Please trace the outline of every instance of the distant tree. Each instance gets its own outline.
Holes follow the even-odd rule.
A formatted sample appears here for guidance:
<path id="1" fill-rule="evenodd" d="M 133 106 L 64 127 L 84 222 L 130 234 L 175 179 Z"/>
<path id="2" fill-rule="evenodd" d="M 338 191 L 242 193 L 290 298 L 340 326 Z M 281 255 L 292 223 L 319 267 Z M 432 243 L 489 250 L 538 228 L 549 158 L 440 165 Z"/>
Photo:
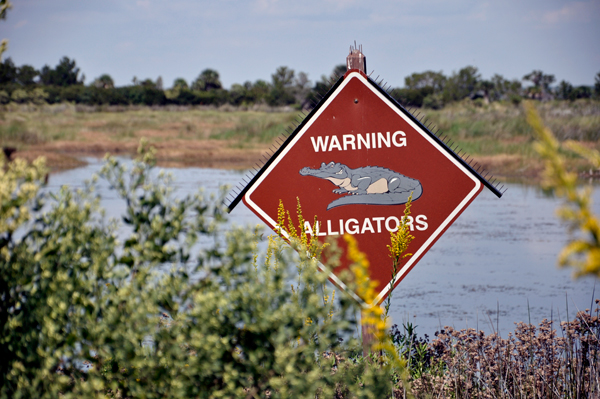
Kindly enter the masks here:
<path id="1" fill-rule="evenodd" d="M 0 62 L 0 84 L 4 85 L 7 84 L 14 83 L 16 79 L 17 75 L 17 68 L 10 57 L 9 57 L 4 60 L 4 62 Z"/>
<path id="2" fill-rule="evenodd" d="M 271 85 L 267 82 L 260 79 L 251 84 L 249 92 L 254 102 L 265 102 L 267 99 L 271 90 Z M 249 83 L 251 82 L 246 82 Z"/>
<path id="3" fill-rule="evenodd" d="M 24 64 L 17 69 L 17 75 L 16 79 L 17 83 L 26 86 L 30 86 L 36 84 L 35 79 L 41 73 L 30 65 L 26 65 Z"/>
<path id="4" fill-rule="evenodd" d="M 269 98 L 271 91 L 272 87 L 268 82 L 259 79 L 253 83 L 249 81 L 244 82 L 241 88 L 236 86 L 237 85 L 232 85 L 230 92 L 235 92 L 233 96 L 243 94 L 243 100 L 249 103 L 256 103 L 258 104 L 267 102 Z"/>
<path id="5" fill-rule="evenodd" d="M 152 79 L 148 78 L 144 80 L 139 82 L 139 85 L 143 87 L 151 88 L 155 89 L 156 88 L 156 84 L 155 83 Z"/>
<path id="6" fill-rule="evenodd" d="M 263 103 L 270 93 L 271 87 L 268 83 L 262 80 L 257 80 L 254 84 L 248 80 L 242 84 L 233 84 L 229 91 L 229 102 L 236 105 L 247 103 Z"/>
<path id="7" fill-rule="evenodd" d="M 598 72 L 595 77 L 594 94 L 595 98 L 600 99 L 600 72 Z"/>
<path id="8" fill-rule="evenodd" d="M 443 90 L 442 95 L 444 103 L 448 103 L 461 100 L 470 96 L 473 92 L 478 82 L 478 76 L 476 68 L 469 66 L 462 69 L 458 72 L 453 72 L 451 76 L 447 78 Z"/>
<path id="9" fill-rule="evenodd" d="M 64 87 L 74 85 L 82 85 L 84 80 L 84 76 L 79 77 L 80 70 L 76 66 L 76 60 L 71 60 L 65 56 L 60 61 L 58 65 L 53 69 L 46 65 L 40 70 L 40 80 L 42 84 L 49 86 L 60 86 Z"/>
<path id="10" fill-rule="evenodd" d="M 329 76 L 325 75 L 321 75 L 320 81 L 315 82 L 315 84 L 307 96 L 307 101 L 311 103 L 317 103 L 322 97 L 328 91 L 332 84 L 332 82 L 336 82 L 340 77 L 347 72 L 347 68 L 346 64 L 337 64 L 333 69 Z"/>
<path id="11" fill-rule="evenodd" d="M 480 96 L 484 99 L 486 103 L 488 103 L 493 100 L 492 96 L 493 90 L 494 92 L 495 84 L 490 80 L 482 80 L 477 84 L 476 89 L 476 96 Z"/>
<path id="12" fill-rule="evenodd" d="M 308 108 L 310 102 L 311 82 L 308 78 L 307 74 L 303 72 L 299 72 L 295 80 L 294 87 L 294 94 L 297 103 L 301 104 L 301 108 Z"/>
<path id="13" fill-rule="evenodd" d="M 276 88 L 287 88 L 291 87 L 294 81 L 295 71 L 285 66 L 280 66 L 275 73 L 271 75 L 272 79 L 272 86 Z"/>
<path id="14" fill-rule="evenodd" d="M 491 82 L 495 85 L 491 94 L 491 100 L 496 101 L 503 100 L 507 100 L 513 98 L 520 97 L 522 85 L 519 80 L 515 80 L 509 81 L 499 74 L 495 74 L 491 79 Z"/>
<path id="15" fill-rule="evenodd" d="M 188 89 L 189 87 L 187 81 L 183 78 L 176 78 L 173 84 L 173 89 Z"/>
<path id="16" fill-rule="evenodd" d="M 308 75 L 304 72 L 299 72 L 299 73 L 296 79 L 295 80 L 295 86 L 303 90 L 310 86 L 310 80 L 308 79 Z"/>
<path id="17" fill-rule="evenodd" d="M 391 96 L 395 99 L 401 104 L 406 107 L 421 107 L 424 105 L 425 99 L 432 95 L 433 95 L 433 87 L 427 86 L 420 89 L 399 88 L 395 88 L 390 91 Z M 431 98 L 427 101 L 429 106 L 433 107 L 439 105 L 440 105 L 440 98 Z"/>
<path id="18" fill-rule="evenodd" d="M 545 74 L 540 70 L 535 70 L 530 73 L 524 76 L 523 80 L 531 82 L 534 86 L 527 89 L 527 94 L 530 98 L 544 100 L 544 101 L 550 99 L 551 97 L 550 85 L 555 81 L 555 75 L 549 75 Z"/>
<path id="19" fill-rule="evenodd" d="M 565 100 L 572 100 L 573 87 L 570 83 L 565 81 L 566 80 L 562 80 L 556 89 L 556 94 L 558 99 Z"/>
<path id="20" fill-rule="evenodd" d="M 542 86 L 548 88 L 550 84 L 555 81 L 554 75 L 548 75 L 544 74 L 541 70 L 535 70 L 530 73 L 524 76 L 523 79 L 524 80 L 532 82 L 536 87 Z"/>
<path id="21" fill-rule="evenodd" d="M 239 105 L 245 102 L 247 98 L 247 90 L 245 86 L 240 84 L 233 84 L 230 89 L 229 92 L 229 99 L 230 103 L 235 105 Z"/>
<path id="22" fill-rule="evenodd" d="M 494 86 L 493 90 L 490 96 L 493 101 L 498 101 L 504 99 L 508 87 L 509 81 L 502 76 L 498 74 L 494 74 L 491 79 L 490 79 Z"/>
<path id="23" fill-rule="evenodd" d="M 438 93 L 442 91 L 446 83 L 447 79 L 442 72 L 427 71 L 420 73 L 414 73 L 406 77 L 405 78 L 405 87 L 408 89 L 415 89 L 417 90 L 429 87 L 433 90 L 432 93 Z"/>
<path id="24" fill-rule="evenodd" d="M 114 88 L 114 82 L 111 76 L 107 74 L 102 74 L 100 77 L 96 78 L 92 84 L 94 86 L 98 88 L 109 89 Z"/>
<path id="25" fill-rule="evenodd" d="M 587 99 L 592 97 L 593 93 L 592 88 L 588 86 L 579 86 L 573 89 L 572 95 L 573 99 Z"/>
<path id="26" fill-rule="evenodd" d="M 457 79 L 460 86 L 465 92 L 472 92 L 476 87 L 480 79 L 480 73 L 478 72 L 478 68 L 472 66 L 468 66 L 458 71 Z"/>
<path id="27" fill-rule="evenodd" d="M 480 80 L 480 75 L 477 68 L 472 66 L 468 66 L 459 70 L 458 73 L 453 73 L 451 77 L 447 80 L 443 90 L 443 98 L 445 103 L 453 101 L 459 101 L 470 96 L 475 93 L 475 92 Z"/>
<path id="28" fill-rule="evenodd" d="M 204 69 L 192 84 L 191 89 L 199 91 L 208 91 L 213 90 L 222 89 L 222 85 L 220 81 L 219 73 L 215 70 L 211 69 Z"/>
<path id="29" fill-rule="evenodd" d="M 343 75 L 347 72 L 347 65 L 345 64 L 339 64 L 334 67 L 332 72 L 330 76 L 333 81 L 336 81 Z"/>
<path id="30" fill-rule="evenodd" d="M 159 76 L 156 81 L 155 86 L 157 89 L 162 90 L 163 90 L 163 81 L 161 76 Z"/>
<path id="31" fill-rule="evenodd" d="M 0 62 L 0 85 L 13 84 L 17 84 L 23 86 L 29 86 L 35 84 L 35 77 L 39 75 L 39 71 L 29 65 L 24 65 L 17 68 L 10 57 L 3 62 Z"/>
<path id="32" fill-rule="evenodd" d="M 159 90 L 155 87 L 155 83 L 150 79 L 146 79 L 143 81 L 137 81 L 138 85 L 129 86 L 122 88 L 115 89 L 124 99 L 126 103 L 131 104 L 158 105 L 163 105 L 167 103 L 167 98 L 163 90 Z"/>
<path id="33" fill-rule="evenodd" d="M 277 69 L 275 73 L 271 75 L 272 79 L 271 91 L 268 98 L 269 105 L 287 105 L 295 103 L 296 100 L 294 94 L 293 86 L 295 79 L 295 71 L 285 66 L 282 66 Z"/>
<path id="34" fill-rule="evenodd" d="M 391 90 L 391 95 L 399 102 L 405 106 L 416 107 L 425 107 L 433 109 L 438 109 L 442 107 L 445 102 L 440 94 L 446 85 L 447 79 L 442 72 L 426 71 L 425 72 L 415 73 L 405 77 L 405 87 Z"/>

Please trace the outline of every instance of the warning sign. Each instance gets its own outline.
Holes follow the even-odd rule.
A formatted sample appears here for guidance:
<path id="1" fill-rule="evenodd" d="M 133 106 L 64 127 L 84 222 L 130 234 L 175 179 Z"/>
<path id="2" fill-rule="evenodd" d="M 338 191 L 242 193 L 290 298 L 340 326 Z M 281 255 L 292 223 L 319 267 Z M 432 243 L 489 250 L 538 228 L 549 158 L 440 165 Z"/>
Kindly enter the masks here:
<path id="1" fill-rule="evenodd" d="M 311 225 L 306 225 L 309 234 L 324 237 L 339 237 L 350 233 L 357 241 L 360 249 L 369 258 L 371 278 L 378 282 L 376 303 L 380 303 L 388 295 L 392 264 L 387 247 L 390 242 L 390 232 L 397 231 L 408 197 L 412 194 L 412 208 L 409 220 L 411 233 L 415 238 L 408 249 L 413 255 L 405 260 L 394 281 L 394 287 L 398 284 L 482 190 L 484 184 L 501 194 L 466 163 L 361 71 L 351 69 L 338 83 L 296 130 L 240 195 L 247 206 L 272 228 L 276 226 L 278 204 L 281 199 L 286 209 L 295 209 L 297 197 L 300 201 L 304 217 Z M 330 278 L 344 289 L 344 285 L 332 272 Z M 312 230 L 313 216 L 318 220 L 318 229 Z M 340 246 L 345 247 L 344 241 L 339 239 Z"/>

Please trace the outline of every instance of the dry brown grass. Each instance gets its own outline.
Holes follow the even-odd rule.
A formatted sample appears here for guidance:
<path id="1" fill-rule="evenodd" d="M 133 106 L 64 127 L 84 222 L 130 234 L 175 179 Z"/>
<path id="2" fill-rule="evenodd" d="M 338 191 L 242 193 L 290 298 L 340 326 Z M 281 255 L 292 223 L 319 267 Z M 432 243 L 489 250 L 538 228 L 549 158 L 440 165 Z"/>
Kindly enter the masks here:
<path id="1" fill-rule="evenodd" d="M 81 166 L 80 156 L 103 156 L 107 153 L 125 155 L 134 155 L 142 137 L 158 149 L 157 158 L 161 166 L 180 167 L 195 166 L 234 169 L 243 169 L 252 167 L 271 144 L 272 138 L 266 140 L 258 134 L 246 139 L 240 132 L 256 130 L 256 126 L 267 126 L 274 134 L 283 133 L 294 113 L 273 113 L 249 111 L 223 112 L 212 109 L 173 110 L 144 108 L 121 112 L 78 112 L 74 106 L 61 105 L 36 108 L 11 108 L 0 114 L 0 146 L 17 148 L 15 155 L 31 160 L 40 155 L 46 156 L 49 164 L 54 170 Z"/>
<path id="2" fill-rule="evenodd" d="M 281 112 L 220 110 L 207 108 L 175 107 L 156 108 L 142 107 L 112 107 L 110 112 L 101 108 L 72 106 L 65 104 L 51 106 L 10 106 L 0 110 L 0 146 L 16 147 L 18 156 L 33 159 L 34 155 L 45 154 L 54 169 L 78 166 L 80 156 L 102 156 L 106 153 L 134 155 L 140 139 L 145 136 L 158 150 L 158 162 L 164 166 L 182 167 L 191 166 L 244 169 L 254 166 L 277 136 L 283 133 L 296 116 L 295 112 Z M 495 175 L 508 179 L 537 178 L 543 166 L 532 146 L 533 138 L 520 107 L 496 103 L 482 107 L 476 107 L 469 103 L 451 105 L 439 111 L 424 110 L 428 118 L 477 162 Z M 562 102 L 539 104 L 541 114 L 545 122 L 563 138 L 578 138 L 591 148 L 600 148 L 600 102 Z M 590 165 L 572 155 L 568 160 L 568 168 L 589 175 Z M 592 170 L 592 174 L 600 176 L 600 171 Z"/>
<path id="3" fill-rule="evenodd" d="M 471 329 L 456 330 L 446 326 L 427 347 L 428 369 L 412 379 L 411 392 L 417 398 L 594 398 L 600 398 L 600 307 L 593 312 L 589 309 L 577 313 L 575 320 L 560 323 L 559 330 L 554 329 L 553 322 L 544 319 L 537 328 L 532 324 L 518 323 L 514 332 L 503 338 L 496 333 L 487 335 L 482 331 Z M 403 397 L 404 391 L 400 386 L 396 391 L 398 397 Z"/>

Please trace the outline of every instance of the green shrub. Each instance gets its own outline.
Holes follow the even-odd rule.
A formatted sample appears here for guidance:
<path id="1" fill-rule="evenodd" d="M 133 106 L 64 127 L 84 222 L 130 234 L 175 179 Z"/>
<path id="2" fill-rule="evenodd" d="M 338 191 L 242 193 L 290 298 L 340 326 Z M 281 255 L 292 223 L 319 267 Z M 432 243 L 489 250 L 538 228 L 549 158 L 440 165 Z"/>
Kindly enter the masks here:
<path id="1" fill-rule="evenodd" d="M 11 100 L 17 103 L 24 103 L 30 100 L 30 96 L 29 95 L 25 90 L 21 89 L 17 89 L 12 92 L 11 96 Z"/>
<path id="2" fill-rule="evenodd" d="M 36 104 L 45 104 L 49 96 L 47 92 L 45 92 L 43 88 L 34 88 L 30 95 L 32 102 Z"/>
<path id="3" fill-rule="evenodd" d="M 351 315 L 358 310 L 354 302 L 342 297 L 335 309 L 317 288 L 325 284 L 325 274 L 317 272 L 315 259 L 299 255 L 277 239 L 271 243 L 270 258 L 261 263 L 256 253 L 257 231 L 235 229 L 223 234 L 224 211 L 217 200 L 197 195 L 179 199 L 172 194 L 170 177 L 153 171 L 153 151 L 142 151 L 129 169 L 114 158 L 108 158 L 100 176 L 107 181 L 126 204 L 121 236 L 116 233 L 119 222 L 106 220 L 94 190 L 96 178 L 76 192 L 63 187 L 58 193 L 44 195 L 41 189 L 46 169 L 38 162 L 29 167 L 23 162 L 0 163 L 0 380 L 0 398 L 105 397 L 183 398 L 198 397 L 352 397 L 379 398 L 391 394 L 393 369 L 384 356 L 373 362 L 363 359 L 352 359 L 345 348 L 353 348 L 351 334 L 355 329 Z M 290 289 L 291 273 L 298 264 L 303 272 L 296 280 L 296 289 Z"/>

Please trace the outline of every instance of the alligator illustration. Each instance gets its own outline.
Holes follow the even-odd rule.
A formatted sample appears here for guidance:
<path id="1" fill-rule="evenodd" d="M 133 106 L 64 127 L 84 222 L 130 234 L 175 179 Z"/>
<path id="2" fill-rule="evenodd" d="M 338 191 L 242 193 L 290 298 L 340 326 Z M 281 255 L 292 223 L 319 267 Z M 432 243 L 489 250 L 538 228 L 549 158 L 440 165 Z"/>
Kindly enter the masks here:
<path id="1" fill-rule="evenodd" d="M 413 202 L 422 195 L 422 187 L 419 181 L 386 168 L 375 166 L 369 166 L 352 169 L 341 163 L 330 162 L 329 164 L 322 163 L 320 169 L 312 169 L 308 167 L 302 168 L 299 173 L 303 176 L 312 176 L 322 178 L 330 181 L 339 188 L 332 190 L 337 194 L 351 194 L 335 200 L 327 206 L 327 210 L 338 206 L 354 204 L 375 205 L 396 205 L 406 203 L 411 193 Z"/>

